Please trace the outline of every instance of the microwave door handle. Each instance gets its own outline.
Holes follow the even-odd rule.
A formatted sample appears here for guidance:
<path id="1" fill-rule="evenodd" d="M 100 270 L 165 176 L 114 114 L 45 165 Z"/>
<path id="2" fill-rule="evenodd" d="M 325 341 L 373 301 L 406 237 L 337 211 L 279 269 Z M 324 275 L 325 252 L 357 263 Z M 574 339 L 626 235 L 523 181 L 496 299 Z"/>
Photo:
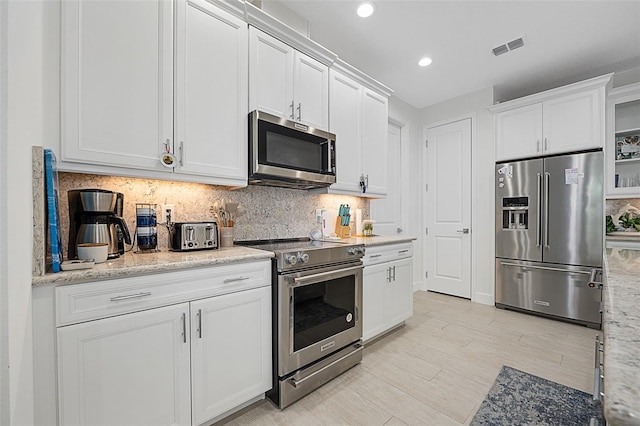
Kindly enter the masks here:
<path id="1" fill-rule="evenodd" d="M 302 285 L 306 285 L 318 282 L 321 280 L 328 280 L 340 277 L 347 275 L 352 272 L 362 271 L 362 266 L 353 266 L 355 267 L 343 268 L 338 270 L 326 272 L 319 273 L 301 277 L 296 277 L 292 279 L 294 286 Z"/>

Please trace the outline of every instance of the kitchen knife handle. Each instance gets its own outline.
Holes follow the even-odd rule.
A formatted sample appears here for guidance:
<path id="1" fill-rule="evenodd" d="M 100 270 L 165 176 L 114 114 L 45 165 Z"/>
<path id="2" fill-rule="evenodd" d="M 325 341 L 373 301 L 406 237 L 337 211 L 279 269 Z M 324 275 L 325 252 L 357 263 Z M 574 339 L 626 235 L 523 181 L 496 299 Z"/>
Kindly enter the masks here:
<path id="1" fill-rule="evenodd" d="M 544 195 L 545 203 L 544 228 L 545 234 L 544 247 L 549 248 L 549 200 L 550 178 L 550 173 L 545 171 L 545 180 Z"/>

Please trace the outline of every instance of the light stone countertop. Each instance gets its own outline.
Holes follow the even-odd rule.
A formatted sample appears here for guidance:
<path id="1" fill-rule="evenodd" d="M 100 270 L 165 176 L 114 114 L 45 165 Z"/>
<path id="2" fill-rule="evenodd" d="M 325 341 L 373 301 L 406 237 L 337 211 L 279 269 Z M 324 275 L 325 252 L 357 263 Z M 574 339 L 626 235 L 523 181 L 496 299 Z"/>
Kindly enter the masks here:
<path id="1" fill-rule="evenodd" d="M 603 292 L 604 309 L 603 316 L 604 356 L 604 413 L 606 421 L 612 425 L 640 425 L 640 250 L 613 248 L 607 248 L 605 258 L 606 283 Z"/>
<path id="2" fill-rule="evenodd" d="M 48 273 L 43 276 L 33 276 L 32 285 L 56 284 L 60 285 L 119 278 L 137 275 L 150 274 L 230 263 L 273 258 L 274 254 L 272 252 L 236 245 L 236 246 L 210 250 L 186 252 L 172 252 L 165 249 L 157 253 L 144 253 L 140 254 L 129 252 L 117 259 L 107 261 L 101 264 L 96 264 L 93 268 L 55 273 Z M 415 237 L 398 237 L 374 236 L 372 237 L 355 237 L 333 241 L 346 244 L 363 244 L 367 246 L 376 246 L 415 241 Z"/>
<path id="3" fill-rule="evenodd" d="M 119 258 L 95 265 L 93 268 L 55 273 L 48 273 L 43 276 L 33 276 L 31 285 L 56 284 L 71 284 L 83 282 L 102 280 L 188 269 L 255 260 L 268 259 L 274 256 L 272 252 L 239 246 L 234 246 L 211 250 L 184 252 L 172 252 L 165 249 L 156 253 L 137 253 L 129 252 Z"/>

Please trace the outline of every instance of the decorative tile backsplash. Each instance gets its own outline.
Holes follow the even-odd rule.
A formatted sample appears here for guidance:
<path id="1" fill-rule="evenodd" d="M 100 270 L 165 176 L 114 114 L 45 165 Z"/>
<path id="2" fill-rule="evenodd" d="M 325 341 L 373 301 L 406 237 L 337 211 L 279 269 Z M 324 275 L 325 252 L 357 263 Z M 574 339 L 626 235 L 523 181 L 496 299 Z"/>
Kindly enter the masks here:
<path id="1" fill-rule="evenodd" d="M 340 204 L 349 204 L 354 212 L 357 208 L 363 209 L 363 218 L 369 218 L 369 201 L 358 197 L 323 194 L 313 194 L 300 190 L 254 186 L 233 190 L 218 186 L 183 182 L 69 173 L 59 173 L 61 229 L 63 237 L 63 250 L 67 254 L 69 221 L 67 190 L 97 188 L 123 193 L 124 197 L 124 218 L 133 237 L 135 229 L 135 203 L 155 203 L 160 208 L 162 204 L 172 204 L 176 207 L 174 221 L 212 221 L 214 217 L 209 210 L 216 200 L 226 199 L 226 201 L 239 203 L 246 208 L 246 214 L 234 223 L 234 240 L 243 240 L 304 237 L 309 236 L 311 230 L 320 228 L 315 221 L 315 209 L 337 209 Z M 167 249 L 167 239 L 168 233 L 166 227 L 158 225 L 158 247 L 163 250 Z"/>

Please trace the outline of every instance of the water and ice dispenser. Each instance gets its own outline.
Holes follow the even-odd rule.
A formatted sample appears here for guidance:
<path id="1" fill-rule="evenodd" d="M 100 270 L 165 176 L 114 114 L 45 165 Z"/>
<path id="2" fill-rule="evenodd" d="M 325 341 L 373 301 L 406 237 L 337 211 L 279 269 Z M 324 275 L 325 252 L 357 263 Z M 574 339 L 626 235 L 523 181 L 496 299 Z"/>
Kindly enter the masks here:
<path id="1" fill-rule="evenodd" d="M 502 201 L 502 229 L 521 230 L 527 230 L 529 227 L 529 197 L 505 197 Z"/>

